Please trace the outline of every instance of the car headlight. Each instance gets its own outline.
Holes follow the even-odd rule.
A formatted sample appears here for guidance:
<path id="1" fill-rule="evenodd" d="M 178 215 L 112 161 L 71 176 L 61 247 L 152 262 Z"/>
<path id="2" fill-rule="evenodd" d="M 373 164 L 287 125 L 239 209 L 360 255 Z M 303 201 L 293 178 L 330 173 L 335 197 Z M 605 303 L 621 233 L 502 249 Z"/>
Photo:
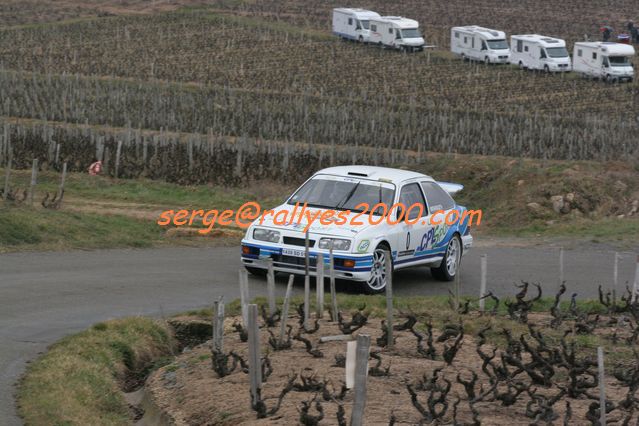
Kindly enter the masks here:
<path id="1" fill-rule="evenodd" d="M 319 249 L 331 249 L 331 242 L 333 250 L 347 251 L 350 249 L 351 241 L 346 239 L 328 238 L 321 238 L 319 242 Z"/>
<path id="2" fill-rule="evenodd" d="M 253 238 L 257 240 L 270 242 L 275 243 L 279 242 L 280 232 L 272 230 L 259 228 L 255 228 L 253 232 Z"/>

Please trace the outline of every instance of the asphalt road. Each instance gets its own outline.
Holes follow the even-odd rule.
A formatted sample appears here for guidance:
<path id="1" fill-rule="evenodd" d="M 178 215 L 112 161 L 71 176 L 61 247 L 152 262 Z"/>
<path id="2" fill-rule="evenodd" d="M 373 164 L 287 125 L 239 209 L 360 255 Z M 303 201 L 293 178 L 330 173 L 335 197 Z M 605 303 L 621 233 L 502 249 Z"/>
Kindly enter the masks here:
<path id="1" fill-rule="evenodd" d="M 188 248 L 49 253 L 25 253 L 0 255 L 0 425 L 20 424 L 15 414 L 13 395 L 14 385 L 24 370 L 26 363 L 45 350 L 47 346 L 67 334 L 79 331 L 97 322 L 111 318 L 133 315 L 164 315 L 208 305 L 222 294 L 228 301 L 238 297 L 239 248 Z M 557 285 L 559 273 L 557 249 L 547 248 L 485 247 L 474 249 L 464 257 L 462 272 L 462 293 L 472 295 L 478 295 L 480 254 L 488 254 L 488 289 L 499 295 L 513 295 L 513 284 L 522 280 L 538 282 L 551 293 Z M 595 248 L 584 250 L 569 250 L 565 252 L 565 276 L 569 293 L 577 292 L 582 299 L 596 297 L 598 284 L 612 282 L 613 253 Z M 434 281 L 425 267 L 396 273 L 395 294 L 402 296 L 447 294 L 450 284 Z M 619 286 L 634 282 L 635 256 L 629 253 L 620 261 Z M 265 285 L 262 280 L 252 279 L 250 283 L 251 296 L 264 294 Z M 278 277 L 277 292 L 282 295 L 285 285 L 285 277 Z M 339 284 L 339 290 L 348 291 L 348 284 Z M 299 293 L 302 283 L 298 281 L 295 291 Z"/>

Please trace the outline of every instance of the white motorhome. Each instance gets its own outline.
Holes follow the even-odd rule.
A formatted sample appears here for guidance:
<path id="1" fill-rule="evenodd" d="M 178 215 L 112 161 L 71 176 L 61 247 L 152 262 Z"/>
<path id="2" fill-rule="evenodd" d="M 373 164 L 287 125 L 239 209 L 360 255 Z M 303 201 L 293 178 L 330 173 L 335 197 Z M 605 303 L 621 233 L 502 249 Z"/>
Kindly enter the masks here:
<path id="1" fill-rule="evenodd" d="M 572 66 L 570 57 L 564 40 L 556 38 L 543 36 L 538 34 L 531 34 L 529 35 L 515 35 L 511 36 L 511 48 L 510 63 L 518 66 L 523 69 L 542 70 L 546 72 L 564 72 L 571 71 Z"/>
<path id="2" fill-rule="evenodd" d="M 465 59 L 483 61 L 486 63 L 508 63 L 511 52 L 504 32 L 477 26 L 465 26 L 451 28 L 451 51 Z"/>
<path id="3" fill-rule="evenodd" d="M 634 70 L 631 59 L 635 54 L 634 46 L 611 42 L 577 42 L 574 47 L 573 58 L 573 70 L 583 75 L 603 79 L 610 82 L 614 82 L 624 80 L 632 81 L 634 77 Z"/>
<path id="4" fill-rule="evenodd" d="M 381 17 L 378 13 L 369 10 L 358 8 L 334 8 L 333 13 L 332 28 L 333 34 L 345 39 L 354 40 L 360 42 L 368 42 L 370 33 L 370 19 Z"/>
<path id="5" fill-rule="evenodd" d="M 374 43 L 383 46 L 390 47 L 406 51 L 423 50 L 425 42 L 419 29 L 419 25 L 417 21 L 403 17 L 393 16 L 384 16 L 379 18 L 374 18 L 370 20 L 370 43 Z"/>

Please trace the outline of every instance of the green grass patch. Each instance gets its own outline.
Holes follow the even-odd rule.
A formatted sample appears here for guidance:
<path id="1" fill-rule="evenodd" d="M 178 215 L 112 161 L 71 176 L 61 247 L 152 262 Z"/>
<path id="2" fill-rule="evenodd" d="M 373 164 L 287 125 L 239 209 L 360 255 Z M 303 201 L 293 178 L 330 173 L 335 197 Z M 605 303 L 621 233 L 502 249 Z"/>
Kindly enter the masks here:
<path id="1" fill-rule="evenodd" d="M 216 209 L 236 208 L 248 201 L 258 201 L 267 205 L 280 203 L 285 195 L 286 186 L 281 197 L 271 195 L 264 196 L 253 190 L 210 185 L 199 185 L 187 186 L 146 179 L 122 179 L 116 180 L 102 176 L 95 177 L 84 173 L 69 173 L 65 185 L 65 197 L 79 198 L 93 201 L 138 203 L 143 209 L 146 204 L 150 208 L 157 207 L 178 209 L 187 208 Z M 45 192 L 54 193 L 58 189 L 60 175 L 55 172 L 39 172 L 38 179 L 36 200 L 41 200 Z M 12 171 L 11 187 L 27 188 L 30 180 L 30 171 Z M 4 175 L 4 169 L 0 169 L 0 175 Z"/>
<path id="2" fill-rule="evenodd" d="M 519 237 L 544 236 L 555 236 L 570 237 L 588 239 L 594 242 L 625 242 L 636 243 L 639 233 L 639 217 L 619 219 L 615 218 L 604 218 L 595 221 L 591 220 L 583 219 L 557 223 L 550 226 L 546 223 L 538 220 L 533 220 L 529 225 L 514 229 L 497 228 L 494 232 L 495 235 L 511 235 Z"/>
<path id="3" fill-rule="evenodd" d="M 124 247 L 144 248 L 163 242 L 164 230 L 151 221 L 118 215 L 103 215 L 92 213 L 85 213 L 36 209 L 28 207 L 8 207 L 0 205 L 0 252 L 23 250 L 43 250 L 90 249 Z"/>
<path id="4" fill-rule="evenodd" d="M 147 373 L 150 369 L 161 365 L 158 360 L 165 360 L 174 351 L 175 343 L 168 328 L 159 322 L 144 318 L 128 318 L 100 323 L 85 331 L 65 338 L 50 347 L 49 351 L 30 365 L 18 386 L 17 397 L 20 414 L 27 425 L 86 425 L 91 424 L 114 425 L 126 425 L 131 423 L 128 406 L 122 395 L 121 389 L 128 377 Z"/>
<path id="5" fill-rule="evenodd" d="M 283 197 L 272 195 L 276 191 L 243 189 L 208 185 L 186 186 L 144 179 L 128 180 L 116 180 L 105 177 L 93 177 L 83 173 L 69 173 L 65 186 L 65 201 L 61 210 L 47 210 L 38 205 L 46 193 L 54 194 L 59 184 L 59 173 L 46 171 L 39 174 L 33 206 L 0 202 L 0 252 L 32 250 L 102 249 L 123 247 L 142 248 L 164 245 L 188 245 L 211 243 L 210 239 L 199 237 L 195 235 L 170 238 L 165 235 L 169 228 L 157 225 L 158 213 L 163 210 L 200 209 L 207 211 L 213 209 L 236 209 L 248 201 L 256 201 L 269 208 L 281 203 Z M 30 172 L 22 170 L 12 172 L 11 184 L 13 188 L 29 188 Z M 5 174 L 0 168 L 0 176 Z"/>

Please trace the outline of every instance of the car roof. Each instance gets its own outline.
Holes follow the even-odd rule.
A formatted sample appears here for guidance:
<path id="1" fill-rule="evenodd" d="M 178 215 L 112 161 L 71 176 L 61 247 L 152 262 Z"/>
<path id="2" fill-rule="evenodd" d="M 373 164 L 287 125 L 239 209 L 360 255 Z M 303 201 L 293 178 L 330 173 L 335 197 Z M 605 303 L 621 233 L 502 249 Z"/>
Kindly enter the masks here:
<path id="1" fill-rule="evenodd" d="M 370 179 L 379 179 L 391 181 L 394 183 L 399 183 L 416 178 L 424 178 L 427 180 L 433 180 L 430 176 L 420 173 L 408 170 L 393 168 L 359 165 L 350 165 L 346 166 L 339 166 L 322 169 L 315 173 L 315 175 L 322 174 L 327 174 L 352 178 L 355 177 L 360 177 Z"/>

